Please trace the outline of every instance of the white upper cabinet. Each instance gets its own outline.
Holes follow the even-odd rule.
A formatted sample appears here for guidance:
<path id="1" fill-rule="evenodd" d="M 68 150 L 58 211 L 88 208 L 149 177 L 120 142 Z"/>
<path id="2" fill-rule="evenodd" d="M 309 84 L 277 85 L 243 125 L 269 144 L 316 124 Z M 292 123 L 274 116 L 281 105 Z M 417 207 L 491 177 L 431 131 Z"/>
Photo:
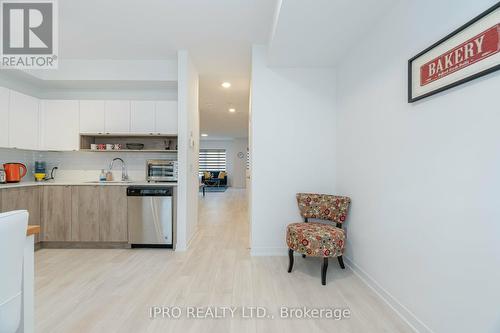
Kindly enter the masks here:
<path id="1" fill-rule="evenodd" d="M 10 92 L 9 115 L 9 146 L 14 148 L 35 150 L 39 148 L 39 99 L 11 90 Z"/>
<path id="2" fill-rule="evenodd" d="M 130 133 L 130 101 L 116 100 L 111 101 L 105 101 L 105 132 L 108 133 L 118 134 L 125 133 Z"/>
<path id="3" fill-rule="evenodd" d="M 34 97 L 5 88 L 0 86 L 0 147 L 34 150 L 48 150 L 65 151 L 78 150 L 80 145 L 80 134 L 145 135 L 178 135 L 178 120 L 177 101 L 107 100 L 40 100 Z"/>
<path id="4" fill-rule="evenodd" d="M 130 132 L 133 134 L 153 134 L 155 131 L 155 101 L 131 101 L 131 127 Z"/>
<path id="5" fill-rule="evenodd" d="M 40 136 L 41 140 L 40 145 L 41 149 L 63 151 L 78 150 L 79 144 L 79 102 L 76 100 L 42 100 L 40 104 Z"/>
<path id="6" fill-rule="evenodd" d="M 157 101 L 155 107 L 155 134 L 178 135 L 178 120 L 177 101 Z"/>
<path id="7" fill-rule="evenodd" d="M 0 147 L 6 148 L 9 147 L 9 121 L 8 123 L 9 115 L 9 95 L 10 93 L 8 89 L 0 87 Z"/>
<path id="8" fill-rule="evenodd" d="M 80 125 L 79 132 L 82 133 L 103 134 L 105 131 L 105 102 L 101 100 L 80 100 Z"/>

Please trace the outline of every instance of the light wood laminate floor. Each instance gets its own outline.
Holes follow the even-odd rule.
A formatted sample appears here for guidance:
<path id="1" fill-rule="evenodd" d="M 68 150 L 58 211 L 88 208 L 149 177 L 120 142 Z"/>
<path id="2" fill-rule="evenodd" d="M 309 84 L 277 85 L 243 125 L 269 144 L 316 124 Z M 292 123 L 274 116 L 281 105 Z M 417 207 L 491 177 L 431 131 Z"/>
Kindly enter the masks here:
<path id="1" fill-rule="evenodd" d="M 36 280 L 35 284 L 36 310 L 36 332 L 43 332 L 218 332 L 350 332 L 412 332 L 407 325 L 348 269 L 342 271 L 333 259 L 328 269 L 327 286 L 320 284 L 320 259 L 296 257 L 293 274 L 287 273 L 288 257 L 250 257 L 249 252 L 249 231 L 246 195 L 245 191 L 231 189 L 224 193 L 207 193 L 205 198 L 200 197 L 200 219 L 199 228 L 189 250 L 184 253 L 161 249 L 137 249 L 131 250 L 109 249 L 43 249 L 36 252 Z M 179 306 L 186 312 L 186 307 L 229 306 L 263 306 L 275 319 L 242 319 L 240 309 L 233 319 L 187 319 L 149 318 L 151 306 Z M 280 319 L 279 308 L 283 306 L 292 307 L 328 307 L 349 308 L 351 318 L 338 321 L 331 319 Z"/>

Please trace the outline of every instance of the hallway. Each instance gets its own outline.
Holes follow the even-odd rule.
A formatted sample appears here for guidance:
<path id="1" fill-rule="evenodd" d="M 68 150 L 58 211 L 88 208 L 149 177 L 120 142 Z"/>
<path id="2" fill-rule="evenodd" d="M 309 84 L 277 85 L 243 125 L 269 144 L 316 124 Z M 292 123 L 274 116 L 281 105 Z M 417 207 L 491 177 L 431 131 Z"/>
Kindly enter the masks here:
<path id="1" fill-rule="evenodd" d="M 297 259 L 293 273 L 287 274 L 288 257 L 250 257 L 248 245 L 249 235 L 247 197 L 245 190 L 230 189 L 224 193 L 207 193 L 206 197 L 200 197 L 199 213 L 200 218 L 199 229 L 186 253 L 160 249 L 44 249 L 36 252 L 36 332 L 256 332 L 288 332 L 292 331 L 325 332 L 411 332 L 410 328 L 348 269 L 343 271 L 336 265 L 330 265 L 327 286 L 320 285 L 320 264 L 317 258 Z M 234 318 L 206 319 L 186 318 L 185 313 L 178 319 L 168 318 L 150 318 L 150 308 L 154 306 L 171 307 L 175 305 L 184 310 L 188 307 L 229 306 L 263 306 L 274 319 L 255 319 L 241 318 L 241 312 L 236 312 Z M 280 307 L 348 308 L 352 316 L 348 319 L 280 319 Z"/>

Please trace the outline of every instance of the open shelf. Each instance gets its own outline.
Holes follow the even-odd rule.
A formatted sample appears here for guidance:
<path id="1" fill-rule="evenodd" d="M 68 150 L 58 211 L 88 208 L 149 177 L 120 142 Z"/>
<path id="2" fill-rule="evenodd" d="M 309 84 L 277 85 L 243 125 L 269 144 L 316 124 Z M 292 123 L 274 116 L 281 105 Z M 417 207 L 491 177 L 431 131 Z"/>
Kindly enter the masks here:
<path id="1" fill-rule="evenodd" d="M 97 137 L 118 138 L 177 138 L 177 134 L 172 134 L 152 133 L 146 134 L 126 133 L 80 133 L 80 136 L 85 137 Z"/>
<path id="2" fill-rule="evenodd" d="M 175 150 L 169 150 L 151 149 L 133 150 L 129 149 L 109 150 L 99 150 L 85 149 L 81 149 L 78 151 L 85 152 L 90 152 L 109 153 L 116 153 L 121 152 L 119 153 L 136 152 L 143 152 L 162 153 L 176 153 L 179 151 Z"/>
<path id="3" fill-rule="evenodd" d="M 89 152 L 148 152 L 163 153 L 167 152 L 172 153 L 177 153 L 177 148 L 178 140 L 177 136 L 171 135 L 163 135 L 159 134 L 155 135 L 114 134 L 80 134 L 80 151 Z M 112 150 L 114 149 L 106 150 L 107 149 L 97 150 L 90 147 L 95 144 L 101 144 L 117 144 L 121 145 L 121 149 Z M 127 144 L 132 144 L 134 143 L 143 144 L 143 149 L 131 149 L 127 149 Z M 138 147 L 130 147 L 134 148 Z"/>

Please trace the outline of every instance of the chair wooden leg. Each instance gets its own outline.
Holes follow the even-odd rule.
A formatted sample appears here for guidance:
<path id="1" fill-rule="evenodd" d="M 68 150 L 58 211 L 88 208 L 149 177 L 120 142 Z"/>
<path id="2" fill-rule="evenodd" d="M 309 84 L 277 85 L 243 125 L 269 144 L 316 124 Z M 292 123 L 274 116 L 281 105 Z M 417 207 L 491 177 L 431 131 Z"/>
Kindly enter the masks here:
<path id="1" fill-rule="evenodd" d="M 289 264 L 288 273 L 291 273 L 293 267 L 294 261 L 294 253 L 293 255 L 294 251 L 291 249 L 288 250 L 289 260 Z"/>
<path id="2" fill-rule="evenodd" d="M 328 265 L 328 257 L 326 257 L 323 259 L 322 272 L 322 285 L 326 285 L 326 276 Z"/>
<path id="3" fill-rule="evenodd" d="M 342 256 L 338 256 L 340 257 L 337 257 L 339 264 L 341 268 L 341 269 L 345 269 L 345 266 L 343 261 L 343 257 Z"/>
<path id="4" fill-rule="evenodd" d="M 306 258 L 306 255 L 304 254 L 302 254 L 302 258 Z"/>

